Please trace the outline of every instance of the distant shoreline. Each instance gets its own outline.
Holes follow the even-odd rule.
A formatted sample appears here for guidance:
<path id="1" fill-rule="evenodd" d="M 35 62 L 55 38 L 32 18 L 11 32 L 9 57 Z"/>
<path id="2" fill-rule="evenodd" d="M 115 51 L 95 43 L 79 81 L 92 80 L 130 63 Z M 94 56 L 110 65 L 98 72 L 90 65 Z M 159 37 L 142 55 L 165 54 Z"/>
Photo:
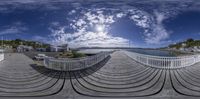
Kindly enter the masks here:
<path id="1" fill-rule="evenodd" d="M 107 50 L 111 49 L 109 50 L 121 50 L 119 49 L 123 50 L 132 49 L 136 49 L 151 50 L 156 50 L 165 51 L 169 51 L 171 55 L 176 56 L 183 56 L 190 55 L 194 55 L 197 53 L 182 51 L 176 50 L 166 49 L 162 49 L 156 48 L 158 49 L 148 48 L 82 48 L 84 49 L 80 49 L 78 50 L 82 53 L 89 53 L 87 52 L 82 51 L 84 50 L 88 50 L 95 49 L 93 50 L 97 49 L 102 50 L 100 49 L 104 50 L 103 49 Z M 99 51 L 95 51 L 93 54 L 98 52 Z M 88 52 L 91 53 L 93 52 Z"/>
<path id="2" fill-rule="evenodd" d="M 176 56 L 182 56 L 191 55 L 195 55 L 197 53 L 191 52 L 182 51 L 178 50 L 166 49 L 158 49 L 160 50 L 173 52 L 171 53 L 174 54 Z"/>

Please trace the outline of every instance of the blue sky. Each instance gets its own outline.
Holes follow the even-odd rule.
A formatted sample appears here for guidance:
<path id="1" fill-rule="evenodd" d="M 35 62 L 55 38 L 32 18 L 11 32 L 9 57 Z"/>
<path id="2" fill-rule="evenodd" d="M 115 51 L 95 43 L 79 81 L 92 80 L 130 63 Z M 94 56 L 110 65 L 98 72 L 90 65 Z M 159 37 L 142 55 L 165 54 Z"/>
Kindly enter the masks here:
<path id="1" fill-rule="evenodd" d="M 14 39 L 19 38 L 29 40 L 34 40 L 48 43 L 56 45 L 67 43 L 72 47 L 92 47 L 96 46 L 101 47 L 126 47 L 130 46 L 135 47 L 151 47 L 151 48 L 167 46 L 169 44 L 174 43 L 185 40 L 188 38 L 200 39 L 200 2 L 189 0 L 188 1 L 178 0 L 135 0 L 89 0 L 85 2 L 81 0 L 59 0 L 55 1 L 49 0 L 0 0 L 0 35 L 7 39 Z"/>

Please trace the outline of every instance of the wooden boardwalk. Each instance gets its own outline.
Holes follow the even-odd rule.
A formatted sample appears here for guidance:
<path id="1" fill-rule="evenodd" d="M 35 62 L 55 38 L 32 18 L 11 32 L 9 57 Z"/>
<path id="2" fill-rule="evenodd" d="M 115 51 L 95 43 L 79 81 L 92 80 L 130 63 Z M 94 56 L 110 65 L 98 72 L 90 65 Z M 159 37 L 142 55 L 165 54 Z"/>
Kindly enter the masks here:
<path id="1" fill-rule="evenodd" d="M 5 54 L 5 59 L 0 64 L 0 99 L 16 99 L 14 98 L 23 99 L 75 99 L 107 99 L 112 98 L 127 99 L 158 99 L 162 98 L 167 99 L 186 99 L 190 98 L 199 99 L 200 97 L 200 63 L 196 64 L 192 66 L 180 69 L 170 70 L 152 68 L 141 64 L 136 62 L 121 51 L 118 51 L 111 54 L 112 55 L 99 63 L 90 68 L 85 69 L 80 71 L 68 72 L 64 72 L 56 71 L 44 68 L 44 66 L 38 66 L 34 64 L 33 60 L 22 54 L 13 53 L 11 54 Z"/>

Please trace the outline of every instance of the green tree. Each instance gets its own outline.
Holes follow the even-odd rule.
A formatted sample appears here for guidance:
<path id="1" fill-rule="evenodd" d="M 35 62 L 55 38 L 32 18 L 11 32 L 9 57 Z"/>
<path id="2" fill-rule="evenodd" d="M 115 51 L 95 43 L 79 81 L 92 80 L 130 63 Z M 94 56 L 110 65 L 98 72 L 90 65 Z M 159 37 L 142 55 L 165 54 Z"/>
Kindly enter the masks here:
<path id="1" fill-rule="evenodd" d="M 189 38 L 189 40 L 188 38 L 186 42 L 193 42 L 195 40 L 191 38 Z"/>

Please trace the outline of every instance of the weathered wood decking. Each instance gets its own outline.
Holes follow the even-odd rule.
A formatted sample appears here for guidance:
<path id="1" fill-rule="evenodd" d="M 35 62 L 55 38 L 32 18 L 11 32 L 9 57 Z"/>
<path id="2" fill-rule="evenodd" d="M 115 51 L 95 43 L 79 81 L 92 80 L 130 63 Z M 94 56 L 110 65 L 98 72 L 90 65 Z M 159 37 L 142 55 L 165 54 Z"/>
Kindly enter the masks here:
<path id="1" fill-rule="evenodd" d="M 200 99 L 200 65 L 199 63 L 192 66 L 175 70 L 169 70 L 152 68 L 141 64 L 136 62 L 121 51 L 117 51 L 110 55 L 112 56 L 107 58 L 106 59 L 90 68 L 85 69 L 80 71 L 68 72 L 63 72 L 55 71 L 48 69 L 44 68 L 44 66 L 40 66 L 34 65 L 34 63 L 31 59 L 26 56 L 22 54 L 18 54 L 14 53 L 10 54 L 5 54 L 5 59 L 0 64 L 0 99 L 9 98 L 13 97 L 21 99 L 21 98 L 28 99 L 28 98 L 35 99 L 94 99 L 96 98 L 101 99 L 103 96 L 103 99 L 114 98 L 118 97 L 121 99 L 126 98 L 133 99 L 137 98 L 148 99 L 158 99 L 163 98 L 167 99 L 171 98 L 175 99 L 192 98 Z"/>

